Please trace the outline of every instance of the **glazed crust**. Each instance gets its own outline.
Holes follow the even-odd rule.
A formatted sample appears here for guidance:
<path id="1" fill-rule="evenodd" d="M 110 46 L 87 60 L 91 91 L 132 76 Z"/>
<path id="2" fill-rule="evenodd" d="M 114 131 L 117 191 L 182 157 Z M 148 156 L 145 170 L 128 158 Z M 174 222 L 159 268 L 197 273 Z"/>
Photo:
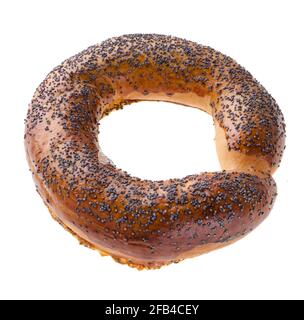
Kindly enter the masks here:
<path id="1" fill-rule="evenodd" d="M 285 128 L 283 116 L 275 101 L 255 79 L 232 59 L 208 47 L 170 36 L 137 34 L 113 38 L 91 47 L 65 61 L 51 72 L 36 90 L 28 111 L 25 132 L 25 145 L 28 162 L 38 191 L 55 219 L 85 244 L 113 257 L 116 261 L 140 268 L 156 268 L 227 245 L 244 236 L 262 222 L 269 213 L 276 196 L 276 185 L 271 175 L 279 165 L 285 144 Z M 98 124 L 101 118 L 110 112 L 127 104 L 143 100 L 156 100 L 169 101 L 201 109 L 212 115 L 215 123 L 217 151 L 223 172 L 204 173 L 163 181 L 140 180 L 119 169 L 101 152 L 98 142 Z"/>

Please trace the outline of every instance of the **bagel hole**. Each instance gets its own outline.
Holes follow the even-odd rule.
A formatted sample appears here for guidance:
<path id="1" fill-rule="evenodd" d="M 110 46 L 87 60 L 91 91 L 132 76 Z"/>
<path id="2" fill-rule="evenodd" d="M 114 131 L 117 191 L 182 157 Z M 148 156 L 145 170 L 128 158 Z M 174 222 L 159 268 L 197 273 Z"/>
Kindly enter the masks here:
<path id="1" fill-rule="evenodd" d="M 187 175 L 207 171 L 219 171 L 220 167 L 217 156 L 214 138 L 215 136 L 212 117 L 206 113 L 198 109 L 165 102 L 147 101 L 143 102 L 137 102 L 127 106 L 120 110 L 111 112 L 109 116 L 104 117 L 100 123 L 100 129 L 99 140 L 102 151 L 118 167 L 137 177 L 144 179 L 159 180 L 171 178 L 181 178 Z"/>

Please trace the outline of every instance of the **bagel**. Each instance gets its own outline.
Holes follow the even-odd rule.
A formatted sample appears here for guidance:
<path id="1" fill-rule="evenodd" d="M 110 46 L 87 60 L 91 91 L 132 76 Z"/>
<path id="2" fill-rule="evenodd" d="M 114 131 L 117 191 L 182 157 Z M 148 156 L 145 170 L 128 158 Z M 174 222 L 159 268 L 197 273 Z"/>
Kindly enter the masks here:
<path id="1" fill-rule="evenodd" d="M 47 75 L 36 91 L 28 109 L 25 128 L 25 146 L 28 163 L 38 191 L 54 219 L 79 239 L 80 243 L 98 251 L 103 255 L 110 255 L 117 261 L 139 269 L 153 269 L 216 249 L 232 243 L 249 233 L 267 217 L 276 197 L 276 184 L 271 176 L 280 164 L 285 144 L 285 127 L 283 115 L 274 99 L 247 71 L 232 59 L 209 47 L 175 37 L 151 34 L 136 34 L 115 37 L 93 46 L 66 60 Z M 114 110 L 134 102 L 146 100 L 166 101 L 201 109 L 213 117 L 216 134 L 216 147 L 222 171 L 190 175 L 183 178 L 156 181 L 144 180 L 132 176 L 118 168 L 102 153 L 98 141 L 98 127 L 100 119 Z"/>

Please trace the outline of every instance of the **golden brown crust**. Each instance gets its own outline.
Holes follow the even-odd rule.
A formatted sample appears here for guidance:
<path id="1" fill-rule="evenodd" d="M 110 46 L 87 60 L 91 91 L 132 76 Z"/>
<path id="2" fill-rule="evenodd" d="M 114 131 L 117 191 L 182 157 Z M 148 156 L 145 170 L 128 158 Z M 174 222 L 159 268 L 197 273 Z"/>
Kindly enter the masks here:
<path id="1" fill-rule="evenodd" d="M 283 117 L 275 101 L 255 79 L 232 59 L 214 50 L 183 39 L 158 35 L 127 35 L 108 40 L 92 47 L 65 61 L 51 72 L 37 89 L 31 103 L 26 121 L 25 142 L 27 157 L 38 191 L 57 220 L 89 246 L 112 256 L 117 261 L 141 268 L 155 268 L 229 244 L 251 231 L 268 215 L 276 195 L 276 185 L 270 175 L 279 165 L 284 147 L 285 129 Z M 126 104 L 141 100 L 157 100 L 170 101 L 202 109 L 213 116 L 217 134 L 216 141 L 219 158 L 224 171 L 187 176 L 182 179 L 172 179 L 165 181 L 154 181 L 138 179 L 115 167 L 101 152 L 98 142 L 98 123 L 101 117 Z"/>

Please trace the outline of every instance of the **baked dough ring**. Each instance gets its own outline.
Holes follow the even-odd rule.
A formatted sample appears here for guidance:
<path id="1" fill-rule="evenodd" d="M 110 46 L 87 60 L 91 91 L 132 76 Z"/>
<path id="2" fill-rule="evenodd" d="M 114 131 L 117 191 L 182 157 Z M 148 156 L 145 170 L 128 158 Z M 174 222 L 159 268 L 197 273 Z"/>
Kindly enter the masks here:
<path id="1" fill-rule="evenodd" d="M 37 89 L 30 105 L 26 121 L 25 144 L 28 162 L 39 193 L 55 219 L 86 245 L 112 257 L 117 261 L 139 268 L 156 268 L 221 247 L 233 242 L 247 234 L 267 217 L 276 196 L 276 185 L 271 175 L 280 163 L 285 143 L 285 128 L 283 116 L 276 102 L 252 76 L 232 59 L 208 47 L 171 36 L 148 34 L 135 34 L 113 38 L 91 47 L 65 61 L 51 72 Z M 134 177 L 115 167 L 101 151 L 98 142 L 98 124 L 100 119 L 111 111 L 129 103 L 143 100 L 155 100 L 168 101 L 201 109 L 213 116 L 216 132 L 216 145 L 222 172 L 204 173 L 163 181 L 144 180 Z M 118 127 L 117 134 L 123 134 Z"/>

